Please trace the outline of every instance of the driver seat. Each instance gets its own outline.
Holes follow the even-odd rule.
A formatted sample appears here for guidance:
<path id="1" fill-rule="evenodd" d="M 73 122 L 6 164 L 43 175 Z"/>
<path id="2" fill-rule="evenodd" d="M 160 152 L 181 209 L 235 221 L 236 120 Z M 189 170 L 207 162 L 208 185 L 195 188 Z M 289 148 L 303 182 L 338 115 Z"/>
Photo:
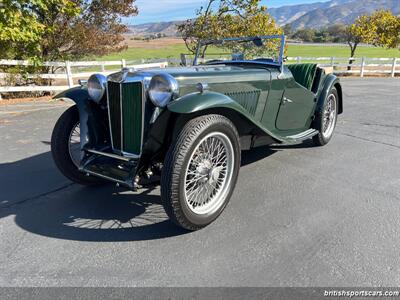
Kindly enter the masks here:
<path id="1" fill-rule="evenodd" d="M 314 81 L 317 71 L 317 64 L 308 63 L 305 63 L 301 64 L 295 64 L 287 65 L 288 69 L 290 70 L 296 82 L 298 83 L 307 89 L 310 90 L 312 89 Z"/>

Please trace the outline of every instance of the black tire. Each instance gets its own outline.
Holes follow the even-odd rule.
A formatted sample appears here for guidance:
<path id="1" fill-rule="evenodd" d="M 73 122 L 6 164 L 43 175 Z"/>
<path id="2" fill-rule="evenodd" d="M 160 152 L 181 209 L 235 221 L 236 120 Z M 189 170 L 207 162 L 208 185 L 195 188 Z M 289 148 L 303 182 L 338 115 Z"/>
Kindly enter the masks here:
<path id="1" fill-rule="evenodd" d="M 81 185 L 90 186 L 97 185 L 106 183 L 102 180 L 94 177 L 89 177 L 82 173 L 74 163 L 69 152 L 69 140 L 71 132 L 79 121 L 79 113 L 76 106 L 72 106 L 61 115 L 53 130 L 51 141 L 51 150 L 54 161 L 56 165 L 63 175 L 72 181 Z"/>
<path id="2" fill-rule="evenodd" d="M 318 131 L 318 134 L 313 137 L 313 141 L 316 147 L 317 146 L 324 146 L 330 142 L 333 136 L 334 131 L 337 123 L 339 98 L 337 90 L 335 87 L 333 87 L 325 100 L 325 101 L 322 107 L 316 112 L 316 116 L 314 121 L 315 127 Z M 325 108 L 328 103 L 328 99 L 333 96 L 334 96 L 336 100 L 335 103 L 335 116 L 334 114 L 335 119 L 331 134 L 329 136 L 325 136 L 324 133 L 324 114 Z"/>
<path id="3" fill-rule="evenodd" d="M 230 120 L 220 115 L 204 115 L 191 120 L 184 126 L 174 142 L 170 147 L 166 157 L 161 179 L 161 197 L 166 212 L 171 220 L 176 224 L 188 230 L 198 230 L 212 223 L 224 210 L 230 199 L 235 187 L 240 168 L 241 154 L 238 132 Z M 230 183 L 226 185 L 226 197 L 221 197 L 221 202 L 213 212 L 202 214 L 196 214 L 188 205 L 185 199 L 185 179 L 186 169 L 190 161 L 191 156 L 202 139 L 213 133 L 224 134 L 229 140 L 233 149 L 233 171 Z"/>

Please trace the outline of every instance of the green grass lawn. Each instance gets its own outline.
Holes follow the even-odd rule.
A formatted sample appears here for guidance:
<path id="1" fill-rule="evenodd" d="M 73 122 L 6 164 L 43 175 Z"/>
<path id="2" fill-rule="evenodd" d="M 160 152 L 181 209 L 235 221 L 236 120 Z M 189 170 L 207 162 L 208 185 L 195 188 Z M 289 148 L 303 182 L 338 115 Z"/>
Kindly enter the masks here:
<path id="1" fill-rule="evenodd" d="M 172 45 L 161 49 L 159 48 L 152 49 L 138 48 L 130 48 L 122 52 L 109 55 L 100 58 L 97 60 L 116 60 L 125 59 L 128 61 L 135 61 L 143 59 L 177 58 L 179 58 L 181 53 L 186 53 L 188 52 L 184 45 Z M 349 57 L 350 55 L 349 47 L 345 46 L 323 46 L 301 45 L 289 45 L 288 51 L 287 55 L 291 57 L 301 56 L 304 57 L 329 57 L 333 56 L 338 57 Z M 359 46 L 356 53 L 356 57 L 380 57 L 385 58 L 400 57 L 400 51 L 396 49 L 392 49 L 388 50 L 386 49 L 373 47 Z"/>
<path id="2" fill-rule="evenodd" d="M 152 49 L 144 48 L 130 48 L 122 52 L 118 53 L 111 54 L 100 58 L 97 60 L 116 60 L 125 59 L 128 61 L 132 61 L 144 59 L 149 59 L 172 58 L 179 58 L 181 53 L 187 53 L 188 51 L 184 45 L 173 45 L 163 48 L 156 48 Z"/>
<path id="3" fill-rule="evenodd" d="M 293 57 L 301 56 L 306 57 L 346 57 L 346 58 L 350 57 L 350 48 L 347 46 L 323 46 L 301 45 L 289 45 L 288 52 L 288 56 Z M 359 46 L 356 52 L 356 57 L 364 57 L 362 56 L 373 58 L 387 58 L 400 57 L 400 51 L 396 49 L 388 49 L 373 47 L 363 46 Z"/>

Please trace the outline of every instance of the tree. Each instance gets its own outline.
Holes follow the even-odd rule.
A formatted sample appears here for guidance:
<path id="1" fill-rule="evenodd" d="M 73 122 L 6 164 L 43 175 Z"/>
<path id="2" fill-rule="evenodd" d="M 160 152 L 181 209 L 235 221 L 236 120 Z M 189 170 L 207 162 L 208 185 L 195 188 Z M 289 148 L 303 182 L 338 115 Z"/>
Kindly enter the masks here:
<path id="1" fill-rule="evenodd" d="M 375 46 L 390 48 L 395 48 L 399 46 L 400 42 L 400 16 L 394 16 L 390 11 L 378 10 L 369 16 L 363 15 L 356 19 L 356 21 L 348 27 L 346 36 L 351 52 L 351 58 L 355 55 L 356 50 L 359 43 L 363 42 L 371 44 Z"/>
<path id="2" fill-rule="evenodd" d="M 283 31 L 285 35 L 289 37 L 292 36 L 292 25 L 288 23 L 289 24 L 285 24 L 282 28 Z"/>
<path id="3" fill-rule="evenodd" d="M 368 16 L 367 21 L 370 25 L 370 33 L 364 36 L 364 41 L 375 46 L 389 48 L 395 48 L 399 47 L 400 43 L 400 16 L 393 15 L 391 11 L 387 10 L 378 10 L 369 17 Z"/>
<path id="4" fill-rule="evenodd" d="M 346 38 L 347 26 L 343 24 L 336 24 L 328 27 L 327 26 L 326 32 L 327 30 L 329 37 L 330 35 L 330 41 L 334 43 L 338 43 L 347 42 Z"/>
<path id="5" fill-rule="evenodd" d="M 76 16 L 78 13 L 78 8 L 75 3 L 67 0 L 48 0 L 50 1 L 36 0 L 31 1 L 25 0 L 4 0 L 0 6 L 0 54 L 2 58 L 39 58 L 41 49 L 40 43 L 43 36 L 55 30 L 55 24 L 46 24 L 42 19 L 54 12 L 70 16 Z"/>
<path id="6" fill-rule="evenodd" d="M 135 4 L 135 0 L 51 0 L 4 0 L 0 10 L 0 56 L 5 57 L 19 59 L 29 58 L 39 60 L 77 59 L 91 55 L 101 55 L 124 49 L 123 40 L 123 33 L 127 31 L 126 25 L 121 24 L 121 17 L 126 17 L 138 14 Z"/>
<path id="7" fill-rule="evenodd" d="M 188 50 L 192 53 L 196 52 L 197 45 L 200 40 L 218 39 L 222 38 L 231 37 L 283 34 L 282 29 L 277 26 L 274 19 L 267 13 L 266 7 L 260 5 L 260 0 L 209 0 L 207 6 L 200 8 L 196 13 L 195 19 L 188 20 L 177 26 L 178 31 L 182 37 Z M 241 50 L 249 52 L 249 48 L 243 46 Z M 230 45 L 224 45 L 225 48 L 230 48 L 238 46 Z M 202 56 L 204 56 L 207 46 L 203 48 Z"/>
<path id="8" fill-rule="evenodd" d="M 308 42 L 314 42 L 316 31 L 310 28 L 305 28 L 307 29 L 301 29 L 297 31 L 293 34 L 293 38 L 296 39 L 300 39 L 301 41 Z"/>

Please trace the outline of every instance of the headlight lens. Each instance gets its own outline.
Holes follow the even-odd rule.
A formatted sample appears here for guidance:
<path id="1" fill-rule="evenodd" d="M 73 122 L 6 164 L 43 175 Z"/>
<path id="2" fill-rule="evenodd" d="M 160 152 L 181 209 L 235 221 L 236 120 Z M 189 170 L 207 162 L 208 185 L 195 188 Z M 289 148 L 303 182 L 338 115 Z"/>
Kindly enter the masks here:
<path id="1" fill-rule="evenodd" d="M 97 103 L 99 103 L 103 97 L 105 93 L 106 89 L 106 84 L 107 80 L 105 76 L 100 74 L 93 74 L 89 79 L 87 84 L 89 96 Z"/>
<path id="2" fill-rule="evenodd" d="M 150 99 L 155 106 L 160 107 L 164 107 L 173 99 L 178 96 L 179 92 L 179 87 L 178 83 L 174 77 L 170 75 L 165 73 L 166 74 L 159 74 L 154 76 L 151 80 L 148 91 Z"/>

